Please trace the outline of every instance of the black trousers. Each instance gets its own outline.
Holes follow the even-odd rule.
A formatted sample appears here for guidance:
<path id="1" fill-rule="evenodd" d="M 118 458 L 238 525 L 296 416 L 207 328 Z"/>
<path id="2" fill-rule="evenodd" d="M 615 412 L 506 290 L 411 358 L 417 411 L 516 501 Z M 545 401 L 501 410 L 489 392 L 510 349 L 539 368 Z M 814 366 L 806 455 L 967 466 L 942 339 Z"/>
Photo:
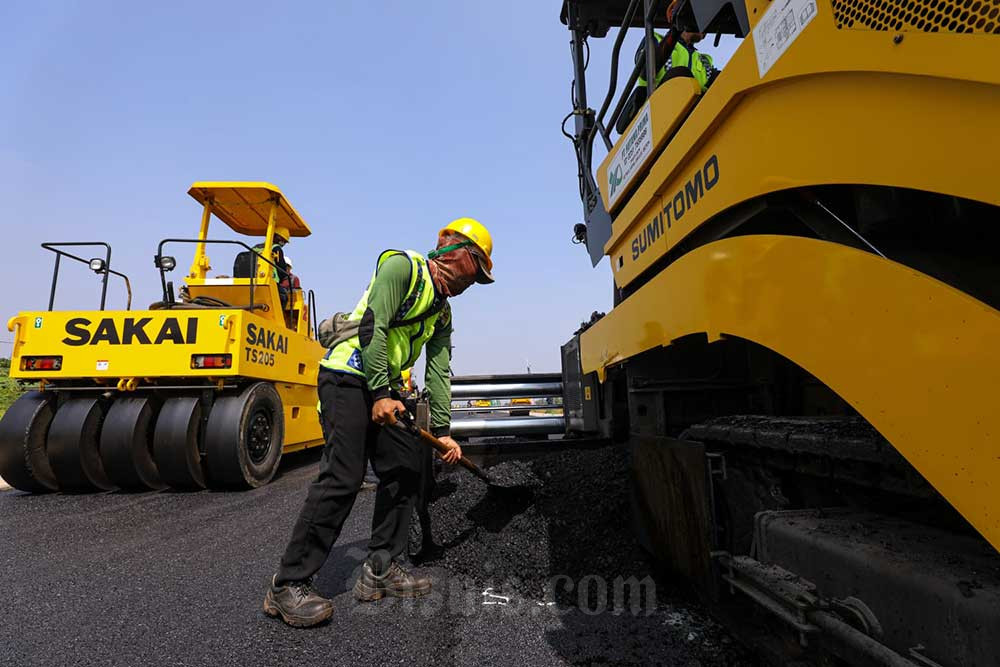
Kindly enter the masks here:
<path id="1" fill-rule="evenodd" d="M 367 462 L 371 461 L 378 480 L 368 557 L 376 570 L 383 570 L 391 560 L 398 558 L 407 546 L 410 520 L 421 479 L 421 444 L 414 438 L 395 426 L 382 427 L 371 421 L 373 398 L 362 379 L 352 375 L 332 372 L 321 368 L 318 379 L 318 390 L 321 407 L 320 414 L 326 439 L 318 476 L 310 485 L 306 500 L 293 529 L 291 539 L 282 558 L 276 582 L 280 585 L 309 578 L 318 572 L 326 560 L 352 508 L 364 476 Z"/>

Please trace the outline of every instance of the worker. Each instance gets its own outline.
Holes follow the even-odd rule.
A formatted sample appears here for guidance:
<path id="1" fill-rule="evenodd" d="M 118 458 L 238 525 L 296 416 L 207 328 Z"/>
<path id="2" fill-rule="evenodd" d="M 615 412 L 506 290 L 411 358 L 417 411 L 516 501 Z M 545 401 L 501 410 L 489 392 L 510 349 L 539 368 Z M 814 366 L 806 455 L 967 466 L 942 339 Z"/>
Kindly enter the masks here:
<path id="1" fill-rule="evenodd" d="M 714 66 L 711 56 L 697 51 L 695 45 L 705 37 L 704 33 L 681 31 L 675 27 L 671 27 L 667 34 L 654 33 L 657 44 L 655 55 L 656 64 L 660 66 L 656 75 L 656 87 L 668 79 L 680 76 L 696 78 L 703 92 L 712 84 L 719 71 Z M 636 62 L 641 64 L 637 85 L 627 100 L 615 124 L 616 131 L 623 135 L 648 98 L 647 82 L 645 76 L 645 41 L 636 52 Z M 678 4 L 676 0 L 667 7 L 667 21 L 673 26 L 674 15 Z"/>
<path id="2" fill-rule="evenodd" d="M 287 227 L 280 226 L 275 227 L 272 237 L 272 254 L 271 261 L 274 265 L 272 274 L 276 281 L 284 279 L 287 275 L 289 267 L 285 259 L 283 249 L 287 244 L 290 238 L 290 233 Z M 261 242 L 256 244 L 253 248 L 255 252 L 262 256 L 265 248 L 265 243 Z"/>
<path id="3" fill-rule="evenodd" d="M 278 286 L 282 308 L 286 307 L 290 291 L 288 283 L 290 268 L 285 259 L 283 249 L 290 239 L 290 234 L 288 228 L 280 225 L 275 227 L 272 237 L 272 254 L 271 261 L 273 265 L 272 275 Z M 254 245 L 253 250 L 262 257 L 266 245 L 262 242 Z"/>
<path id="4" fill-rule="evenodd" d="M 461 458 L 461 447 L 450 437 L 450 369 L 452 317 L 448 299 L 461 294 L 474 283 L 492 284 L 492 239 L 486 228 L 476 220 L 461 217 L 440 230 L 437 248 L 425 257 L 413 251 L 387 250 L 380 255 L 368 287 L 346 323 L 357 327 L 355 333 L 334 343 L 320 363 L 317 381 L 322 413 L 327 422 L 328 433 L 318 476 L 312 483 L 279 566 L 263 601 L 265 612 L 297 627 L 311 626 L 330 618 L 333 604 L 315 591 L 311 582 L 327 558 L 354 503 L 369 459 L 378 478 L 368 553 L 353 591 L 357 599 L 370 602 L 386 596 L 415 597 L 429 593 L 431 581 L 408 573 L 398 562 L 408 543 L 410 520 L 420 481 L 422 443 L 395 424 L 397 416 L 407 410 L 399 398 L 402 369 L 412 367 L 426 344 L 425 383 L 429 393 L 431 432 L 450 449 L 442 458 L 451 464 Z"/>
<path id="5" fill-rule="evenodd" d="M 283 257 L 287 271 L 285 278 L 279 281 L 279 286 L 284 286 L 290 290 L 301 290 L 301 283 L 299 277 L 294 272 L 293 260 L 290 256 L 284 255 Z"/>
<path id="6" fill-rule="evenodd" d="M 703 92 L 707 89 L 718 73 L 711 56 L 698 51 L 695 45 L 704 39 L 706 34 L 688 31 L 680 31 L 673 27 L 665 35 L 654 33 L 657 42 L 656 57 L 656 64 L 664 63 L 658 70 L 656 76 L 657 87 L 665 80 L 674 76 L 693 76 L 699 83 Z M 672 24 L 678 3 L 674 0 L 667 8 L 667 21 Z M 645 53 L 645 47 L 643 43 L 636 55 L 636 62 L 641 62 Z M 638 86 L 645 88 L 647 84 L 645 77 L 641 75 L 637 81 Z M 669 68 L 666 66 L 669 59 Z"/>

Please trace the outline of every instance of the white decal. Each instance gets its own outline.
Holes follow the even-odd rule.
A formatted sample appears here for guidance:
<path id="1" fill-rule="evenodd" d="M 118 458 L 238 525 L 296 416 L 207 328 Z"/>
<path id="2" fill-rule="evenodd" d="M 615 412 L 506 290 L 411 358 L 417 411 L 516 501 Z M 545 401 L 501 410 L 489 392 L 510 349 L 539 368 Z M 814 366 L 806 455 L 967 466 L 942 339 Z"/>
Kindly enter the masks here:
<path id="1" fill-rule="evenodd" d="M 107 371 L 109 368 L 109 360 L 98 360 L 96 363 L 96 371 Z"/>
<path id="2" fill-rule="evenodd" d="M 487 588 L 482 592 L 483 600 L 483 605 L 499 605 L 506 606 L 510 601 L 510 597 L 500 595 L 493 593 L 493 588 Z"/>
<path id="3" fill-rule="evenodd" d="M 753 30 L 753 37 L 760 77 L 763 77 L 817 14 L 816 0 L 775 0 Z"/>
<path id="4" fill-rule="evenodd" d="M 608 197 L 610 207 L 624 192 L 642 164 L 651 153 L 652 146 L 650 107 L 647 103 L 621 142 L 619 150 L 609 165 L 607 173 L 609 193 Z"/>

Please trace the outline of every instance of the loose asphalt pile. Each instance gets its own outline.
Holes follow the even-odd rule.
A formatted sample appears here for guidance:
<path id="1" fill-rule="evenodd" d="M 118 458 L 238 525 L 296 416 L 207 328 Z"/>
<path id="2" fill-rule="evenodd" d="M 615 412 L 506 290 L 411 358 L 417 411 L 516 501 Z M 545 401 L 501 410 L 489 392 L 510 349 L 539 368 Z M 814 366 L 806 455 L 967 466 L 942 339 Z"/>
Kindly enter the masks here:
<path id="1" fill-rule="evenodd" d="M 559 453 L 528 461 L 510 461 L 486 470 L 503 491 L 491 487 L 458 468 L 439 478 L 430 508 L 434 539 L 439 548 L 418 563 L 445 569 L 466 588 L 482 591 L 483 602 L 550 610 L 562 620 L 562 629 L 548 638 L 572 664 L 666 664 L 708 666 L 756 665 L 756 660 L 700 608 L 679 595 L 669 578 L 657 577 L 632 533 L 627 452 L 617 447 Z"/>
<path id="2" fill-rule="evenodd" d="M 501 593 L 582 606 L 588 603 L 599 604 L 598 591 L 613 591 L 616 579 L 641 578 L 653 574 L 631 531 L 626 453 L 618 448 L 610 447 L 594 450 L 564 452 L 529 461 L 510 461 L 487 469 L 497 484 L 512 488 L 501 490 L 491 488 L 460 469 L 439 478 L 430 508 L 434 539 L 441 549 L 422 560 L 427 563 L 445 567 L 453 573 Z"/>

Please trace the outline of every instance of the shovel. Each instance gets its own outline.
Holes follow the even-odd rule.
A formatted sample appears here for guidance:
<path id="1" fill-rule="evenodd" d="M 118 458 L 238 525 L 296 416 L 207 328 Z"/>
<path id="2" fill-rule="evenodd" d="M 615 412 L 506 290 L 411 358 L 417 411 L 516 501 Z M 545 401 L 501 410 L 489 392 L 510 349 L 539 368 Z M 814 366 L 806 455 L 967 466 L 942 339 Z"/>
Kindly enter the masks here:
<path id="1" fill-rule="evenodd" d="M 398 411 L 395 415 L 397 419 L 396 425 L 412 435 L 425 444 L 431 447 L 442 455 L 451 449 L 428 432 L 416 426 L 408 412 L 399 415 Z M 479 467 L 468 459 L 463 456 L 456 463 L 461 466 L 487 484 L 490 490 L 509 491 L 519 491 L 525 489 L 524 485 L 507 485 L 498 483 Z"/>

